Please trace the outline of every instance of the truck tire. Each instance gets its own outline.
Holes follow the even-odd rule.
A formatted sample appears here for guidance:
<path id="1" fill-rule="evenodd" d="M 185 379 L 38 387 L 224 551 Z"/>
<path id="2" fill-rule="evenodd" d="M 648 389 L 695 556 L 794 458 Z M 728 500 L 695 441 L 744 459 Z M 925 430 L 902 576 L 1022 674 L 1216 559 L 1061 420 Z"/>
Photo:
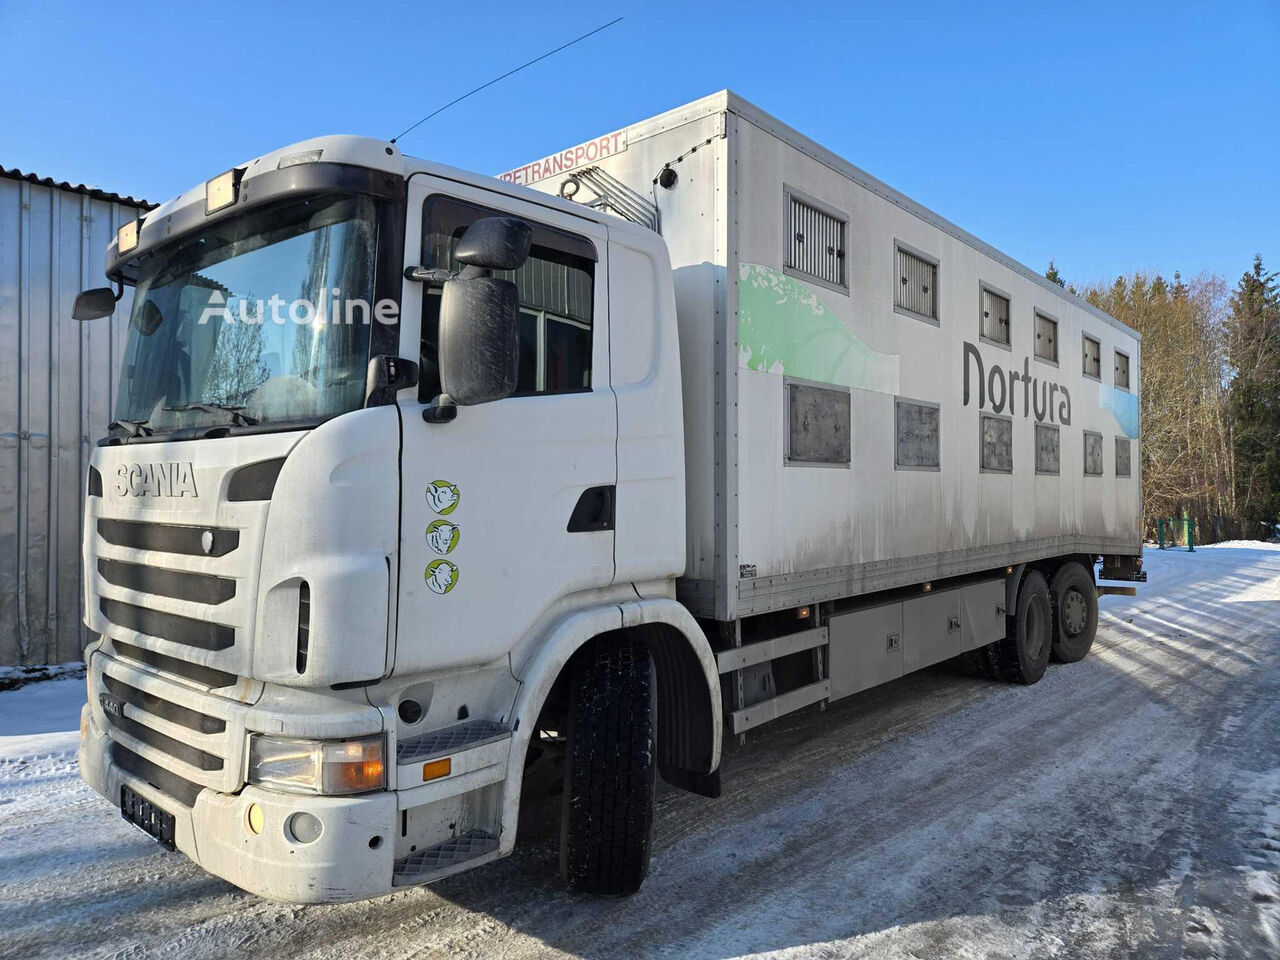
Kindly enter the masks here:
<path id="1" fill-rule="evenodd" d="M 1044 674 L 1050 657 L 1052 642 L 1052 604 L 1049 590 L 1042 574 L 1030 569 L 1023 577 L 1018 593 L 1014 615 L 1008 618 L 1008 627 L 1005 639 L 993 645 L 993 661 L 998 678 L 1004 681 L 1029 685 L 1038 682 Z"/>
<path id="2" fill-rule="evenodd" d="M 656 686 L 653 663 L 646 645 L 633 639 L 589 649 L 575 663 L 571 677 L 561 830 L 561 873 L 571 889 L 597 894 L 626 895 L 639 890 L 649 865 L 656 773 Z"/>
<path id="3" fill-rule="evenodd" d="M 1050 591 L 1054 609 L 1052 651 L 1053 660 L 1063 663 L 1073 663 L 1084 659 L 1094 642 L 1098 624 L 1098 607 L 1096 587 L 1088 569 L 1076 560 L 1062 564 L 1053 578 Z"/>

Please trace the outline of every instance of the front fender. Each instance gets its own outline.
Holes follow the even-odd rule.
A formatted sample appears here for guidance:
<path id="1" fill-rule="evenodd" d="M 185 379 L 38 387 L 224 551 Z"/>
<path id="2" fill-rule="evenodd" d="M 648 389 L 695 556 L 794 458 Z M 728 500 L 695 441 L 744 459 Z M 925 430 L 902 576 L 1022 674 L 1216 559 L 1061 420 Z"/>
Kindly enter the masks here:
<path id="1" fill-rule="evenodd" d="M 708 727 L 697 740 L 709 740 L 705 774 L 713 774 L 719 767 L 722 724 L 718 671 L 708 641 L 688 611 L 674 600 L 660 598 L 605 605 L 566 616 L 551 629 L 525 664 L 518 677 L 520 685 L 513 711 L 513 731 L 509 765 L 503 798 L 501 849 L 504 856 L 514 848 L 526 753 L 540 714 L 553 686 L 574 654 L 593 638 L 624 629 L 668 628 L 670 637 L 677 633 L 690 661 L 696 659 L 700 683 L 696 688 L 704 691 Z"/>

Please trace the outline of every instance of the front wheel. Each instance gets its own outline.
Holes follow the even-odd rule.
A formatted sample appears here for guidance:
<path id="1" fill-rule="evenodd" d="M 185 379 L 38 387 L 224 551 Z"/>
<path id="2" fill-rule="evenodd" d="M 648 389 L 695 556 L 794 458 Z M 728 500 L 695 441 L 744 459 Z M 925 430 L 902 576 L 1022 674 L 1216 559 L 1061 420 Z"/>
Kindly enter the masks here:
<path id="1" fill-rule="evenodd" d="M 639 889 L 647 873 L 650 852 L 655 784 L 656 728 L 656 686 L 652 660 L 645 644 L 629 639 L 583 650 L 572 668 L 561 833 L 561 872 L 570 888 L 596 894 L 631 894 Z"/>
<path id="2" fill-rule="evenodd" d="M 1090 650 L 1096 635 L 1098 624 L 1098 605 L 1096 588 L 1090 573 L 1082 563 L 1071 561 L 1062 565 L 1054 576 L 1051 587 L 1051 595 L 1054 607 L 1052 654 L 1056 662 L 1071 663 L 1083 660 Z"/>

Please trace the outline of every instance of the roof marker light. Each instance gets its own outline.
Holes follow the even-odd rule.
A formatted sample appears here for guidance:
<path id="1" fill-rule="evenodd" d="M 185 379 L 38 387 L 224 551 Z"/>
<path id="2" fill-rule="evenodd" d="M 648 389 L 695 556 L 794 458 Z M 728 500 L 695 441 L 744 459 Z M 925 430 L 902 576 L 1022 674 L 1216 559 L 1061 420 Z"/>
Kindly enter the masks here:
<path id="1" fill-rule="evenodd" d="M 120 255 L 136 249 L 139 240 L 140 220 L 136 219 L 120 226 L 117 236 L 117 248 Z"/>
<path id="2" fill-rule="evenodd" d="M 206 185 L 206 215 L 211 214 L 235 203 L 237 198 L 237 189 L 239 178 L 239 172 L 234 168 L 208 181 Z"/>
<path id="3" fill-rule="evenodd" d="M 323 152 L 323 148 L 305 151 L 284 156 L 278 162 L 277 169 L 282 169 L 293 166 L 307 163 L 311 163 L 319 161 Z"/>

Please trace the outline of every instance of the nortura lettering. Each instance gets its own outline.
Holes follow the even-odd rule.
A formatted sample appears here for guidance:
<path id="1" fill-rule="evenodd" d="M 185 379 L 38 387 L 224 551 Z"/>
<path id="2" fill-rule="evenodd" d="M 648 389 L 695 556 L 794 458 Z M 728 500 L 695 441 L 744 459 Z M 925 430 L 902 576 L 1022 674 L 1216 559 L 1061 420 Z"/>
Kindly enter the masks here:
<path id="1" fill-rule="evenodd" d="M 971 371 L 976 367 L 976 381 L 977 407 L 982 410 L 989 402 L 992 412 L 1018 414 L 1018 397 L 1020 392 L 1022 417 L 1033 416 L 1039 422 L 1071 424 L 1071 399 L 1067 386 L 1054 382 L 1040 379 L 1030 373 L 1030 358 L 1025 356 L 1021 373 L 1015 367 L 1003 368 L 994 363 L 988 371 L 978 350 L 972 343 L 964 342 L 963 405 L 968 406 L 971 395 Z"/>

